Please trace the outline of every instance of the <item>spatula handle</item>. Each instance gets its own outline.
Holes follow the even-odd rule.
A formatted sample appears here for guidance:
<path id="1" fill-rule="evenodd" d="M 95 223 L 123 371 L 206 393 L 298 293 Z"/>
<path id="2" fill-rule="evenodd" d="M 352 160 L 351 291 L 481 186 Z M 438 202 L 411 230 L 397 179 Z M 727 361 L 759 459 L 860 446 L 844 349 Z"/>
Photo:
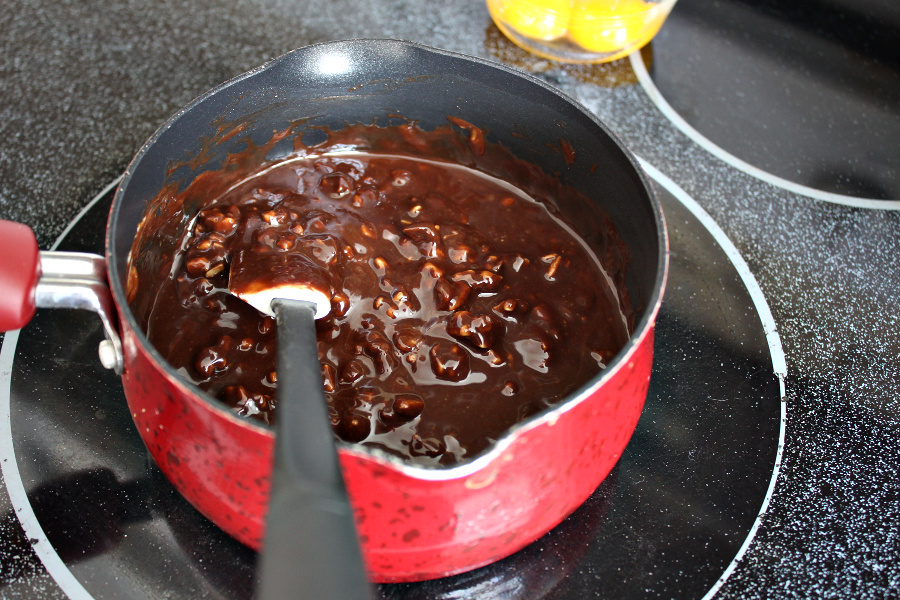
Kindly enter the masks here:
<path id="1" fill-rule="evenodd" d="M 275 300 L 273 304 L 278 322 L 278 382 L 275 451 L 272 486 L 263 554 L 261 561 L 260 600 L 278 600 L 286 598 L 317 600 L 364 600 L 372 597 L 372 591 L 367 580 L 350 504 L 345 490 L 322 386 L 322 375 L 317 349 L 315 325 L 315 303 L 295 300 Z"/>

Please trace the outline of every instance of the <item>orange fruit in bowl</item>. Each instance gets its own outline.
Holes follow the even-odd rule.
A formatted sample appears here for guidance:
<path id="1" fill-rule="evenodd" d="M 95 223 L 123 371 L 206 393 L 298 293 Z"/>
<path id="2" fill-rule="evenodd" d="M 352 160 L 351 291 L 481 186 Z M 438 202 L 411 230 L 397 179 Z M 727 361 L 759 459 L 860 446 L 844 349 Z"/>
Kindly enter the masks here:
<path id="1" fill-rule="evenodd" d="M 661 4 L 648 3 L 641 0 L 578 0 L 573 8 L 567 34 L 571 41 L 588 51 L 600 53 L 610 53 L 629 48 L 642 46 L 655 35 L 669 11 L 671 4 L 665 2 Z"/>
<path id="2" fill-rule="evenodd" d="M 571 18 L 572 8 L 572 0 L 498 0 L 492 3 L 496 9 L 497 15 L 502 22 L 519 34 L 528 38 L 547 41 L 556 39 L 564 35 Z"/>

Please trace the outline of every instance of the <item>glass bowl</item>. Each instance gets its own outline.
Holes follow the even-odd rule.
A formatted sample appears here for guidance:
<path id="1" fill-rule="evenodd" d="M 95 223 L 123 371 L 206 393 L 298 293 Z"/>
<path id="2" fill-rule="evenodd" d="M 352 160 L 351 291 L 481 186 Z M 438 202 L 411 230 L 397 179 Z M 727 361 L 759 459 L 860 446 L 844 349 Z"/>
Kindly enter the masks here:
<path id="1" fill-rule="evenodd" d="M 659 30 L 677 0 L 486 0 L 487 6 L 493 20 L 500 30 L 515 43 L 526 50 L 544 58 L 573 63 L 594 63 L 611 61 L 625 56 L 647 44 Z"/>

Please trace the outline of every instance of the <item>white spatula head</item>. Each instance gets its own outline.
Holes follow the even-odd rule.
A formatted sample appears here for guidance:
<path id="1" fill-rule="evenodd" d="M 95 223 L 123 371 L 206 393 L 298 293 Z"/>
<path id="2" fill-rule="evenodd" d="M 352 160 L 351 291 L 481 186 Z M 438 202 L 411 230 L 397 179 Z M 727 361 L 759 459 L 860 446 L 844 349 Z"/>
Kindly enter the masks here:
<path id="1" fill-rule="evenodd" d="M 238 250 L 233 256 L 229 278 L 229 291 L 261 312 L 270 316 L 275 316 L 271 303 L 273 299 L 288 299 L 308 301 L 316 305 L 315 319 L 321 319 L 331 312 L 331 288 L 327 274 L 322 267 L 303 254 L 296 252 L 264 252 L 244 250 Z"/>
<path id="2" fill-rule="evenodd" d="M 325 294 L 318 290 L 294 284 L 286 284 L 267 288 L 254 292 L 238 292 L 232 289 L 232 293 L 240 298 L 261 312 L 273 317 L 275 316 L 270 303 L 275 299 L 285 299 L 302 300 L 316 304 L 316 311 L 315 318 L 320 319 L 325 317 L 330 313 L 331 307 L 329 299 Z"/>

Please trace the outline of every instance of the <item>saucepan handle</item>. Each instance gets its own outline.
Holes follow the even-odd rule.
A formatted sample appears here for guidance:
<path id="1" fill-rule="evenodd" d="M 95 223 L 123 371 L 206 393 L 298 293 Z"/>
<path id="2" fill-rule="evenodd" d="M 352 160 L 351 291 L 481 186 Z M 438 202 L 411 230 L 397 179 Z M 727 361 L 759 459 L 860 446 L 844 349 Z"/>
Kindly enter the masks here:
<path id="1" fill-rule="evenodd" d="M 31 229 L 23 224 L 0 220 L 0 291 L 0 330 L 7 331 L 21 328 L 30 321 L 36 309 L 35 298 L 35 290 L 41 271 L 37 241 Z"/>
<path id="2" fill-rule="evenodd" d="M 0 220 L 0 330 L 7 331 L 21 328 L 29 322 L 37 308 L 66 308 L 91 310 L 100 316 L 106 338 L 99 346 L 100 359 L 103 366 L 121 374 L 124 362 L 121 340 L 115 325 L 115 308 L 108 285 L 105 261 L 102 256 L 86 253 L 39 251 L 35 236 L 30 228 L 20 223 Z"/>

